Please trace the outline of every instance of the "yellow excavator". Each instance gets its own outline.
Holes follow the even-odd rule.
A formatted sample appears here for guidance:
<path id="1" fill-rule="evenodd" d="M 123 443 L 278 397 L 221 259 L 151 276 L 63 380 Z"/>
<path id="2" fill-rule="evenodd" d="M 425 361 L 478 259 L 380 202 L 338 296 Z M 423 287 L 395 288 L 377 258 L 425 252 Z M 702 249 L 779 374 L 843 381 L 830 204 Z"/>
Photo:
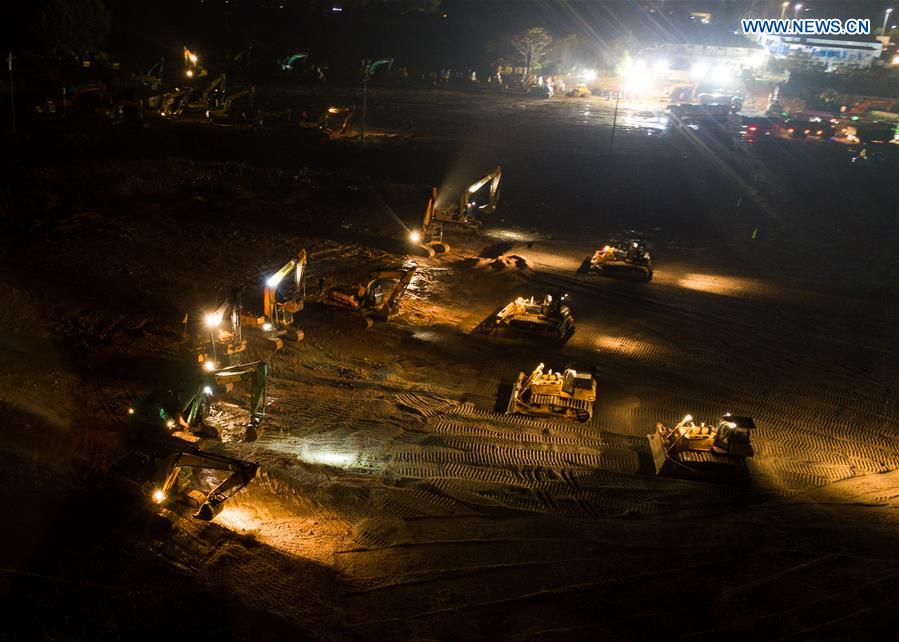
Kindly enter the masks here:
<path id="1" fill-rule="evenodd" d="M 196 519 L 210 521 L 221 512 L 225 502 L 250 483 L 256 475 L 258 467 L 256 463 L 204 451 L 178 452 L 158 457 L 136 452 L 130 453 L 111 468 L 110 473 L 114 479 L 125 483 L 129 488 L 136 489 L 155 506 L 162 507 L 176 502 L 186 504 L 195 510 L 192 516 Z M 219 482 L 219 476 L 199 471 L 213 471 L 231 473 Z"/>
<path id="2" fill-rule="evenodd" d="M 568 295 L 554 297 L 548 293 L 541 301 L 537 301 L 533 296 L 529 298 L 519 297 L 507 304 L 497 313 L 478 326 L 474 331 L 497 336 L 515 338 L 524 338 L 539 341 L 543 340 L 557 342 L 565 342 L 575 332 L 575 323 L 569 306 L 565 304 Z"/>
<path id="3" fill-rule="evenodd" d="M 415 266 L 408 267 L 384 268 L 375 270 L 370 273 L 366 284 L 361 284 L 351 289 L 332 288 L 327 295 L 328 301 L 359 312 L 364 318 L 367 327 L 372 327 L 374 320 L 386 321 L 398 311 L 400 300 L 410 284 L 416 270 Z M 384 285 L 390 280 L 395 280 L 395 284 L 389 295 L 385 294 Z"/>
<path id="4" fill-rule="evenodd" d="M 128 409 L 128 414 L 141 423 L 162 427 L 171 434 L 185 441 L 196 443 L 203 437 L 215 437 L 217 433 L 203 422 L 209 414 L 214 395 L 232 391 L 235 383 L 248 382 L 250 386 L 250 416 L 245 428 L 244 440 L 248 442 L 255 441 L 258 436 L 257 428 L 264 417 L 269 366 L 264 360 L 225 368 L 206 373 L 178 389 L 147 394 Z"/>
<path id="5" fill-rule="evenodd" d="M 518 414 L 534 416 L 554 416 L 586 423 L 592 418 L 594 404 L 596 400 L 596 382 L 592 375 L 567 368 L 562 372 L 544 371 L 544 364 L 540 363 L 529 376 L 521 372 L 515 384 L 505 414 Z"/>
<path id="6" fill-rule="evenodd" d="M 432 188 L 432 192 L 427 205 L 423 219 L 422 226 L 420 230 L 415 229 L 410 232 L 409 238 L 411 242 L 426 250 L 430 258 L 438 254 L 448 253 L 451 249 L 449 244 L 444 241 L 443 236 L 443 225 L 434 218 L 434 208 L 437 197 L 437 188 Z"/>
<path id="7" fill-rule="evenodd" d="M 198 54 L 183 46 L 183 54 L 185 70 L 185 77 L 189 79 L 196 79 L 206 76 L 208 72 L 205 67 L 200 62 Z"/>
<path id="8" fill-rule="evenodd" d="M 302 249 L 276 272 L 266 279 L 263 294 L 263 316 L 244 315 L 243 319 L 249 326 L 261 329 L 264 337 L 275 344 L 276 349 L 283 347 L 283 340 L 300 341 L 304 339 L 304 332 L 293 325 L 296 319 L 296 314 L 303 309 L 305 300 L 306 270 L 308 260 L 306 250 Z M 292 273 L 293 275 L 293 291 L 285 298 L 279 299 L 279 285 Z"/>
<path id="9" fill-rule="evenodd" d="M 203 322 L 205 327 L 209 332 L 209 338 L 196 347 L 198 361 L 205 371 L 210 372 L 216 370 L 224 363 L 231 366 L 240 364 L 245 355 L 247 343 L 242 336 L 240 295 L 239 290 L 235 289 L 228 298 L 215 310 L 204 315 Z M 184 323 L 186 332 L 189 315 L 185 315 Z"/>
<path id="10" fill-rule="evenodd" d="M 746 460 L 755 454 L 750 441 L 751 434 L 756 428 L 753 418 L 745 416 L 734 416 L 728 413 L 719 418 L 715 423 L 694 420 L 693 416 L 688 414 L 675 427 L 669 428 L 660 423 L 656 424 L 656 431 L 648 436 L 656 472 L 660 475 L 671 474 L 703 475 L 742 474 L 746 472 Z"/>
<path id="11" fill-rule="evenodd" d="M 434 210 L 434 220 L 442 222 L 459 224 L 477 228 L 481 226 L 481 222 L 478 218 L 479 213 L 492 214 L 496 209 L 499 196 L 499 187 L 502 176 L 501 165 L 470 185 L 460 196 L 458 205 L 452 205 L 446 208 Z M 489 183 L 489 199 L 484 205 L 477 205 L 476 194 Z"/>
<path id="12" fill-rule="evenodd" d="M 585 258 L 577 272 L 583 274 L 595 274 L 608 277 L 646 282 L 652 281 L 653 275 L 653 259 L 646 242 L 640 239 L 631 239 L 621 243 L 605 245 L 591 256 Z"/>

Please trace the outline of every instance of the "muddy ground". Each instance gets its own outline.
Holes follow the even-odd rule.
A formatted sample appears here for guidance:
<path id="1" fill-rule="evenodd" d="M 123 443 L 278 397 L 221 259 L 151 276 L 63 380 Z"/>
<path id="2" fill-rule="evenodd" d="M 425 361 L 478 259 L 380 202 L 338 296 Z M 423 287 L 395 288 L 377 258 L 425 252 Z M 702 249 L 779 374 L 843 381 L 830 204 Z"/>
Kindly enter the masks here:
<path id="1" fill-rule="evenodd" d="M 611 144 L 612 105 L 598 98 L 545 101 L 436 92 L 372 90 L 369 143 L 323 139 L 315 131 L 273 124 L 259 130 L 198 124 L 109 125 L 42 123 L 4 153 L 0 390 L 4 419 L 0 472 L 6 513 L 0 563 L 0 639 L 129 640 L 163 636 L 230 639 L 721 639 L 881 639 L 895 635 L 899 594 L 899 381 L 896 368 L 899 274 L 896 163 L 853 163 L 842 145 L 769 140 L 751 145 L 707 132 L 665 133 L 650 115 L 625 105 Z M 255 443 L 240 441 L 246 401 L 239 390 L 216 401 L 210 421 L 223 436 L 205 447 L 260 462 L 261 474 L 211 523 L 198 523 L 177 510 L 163 512 L 170 528 L 108 485 L 107 468 L 134 445 L 126 408 L 143 391 L 172 385 L 193 367 L 184 356 L 181 320 L 217 305 L 234 285 L 243 286 L 245 306 L 260 307 L 262 280 L 302 247 L 310 253 L 309 301 L 299 318 L 307 338 L 276 353 L 251 336 L 250 357 L 269 359 L 272 369 L 264 431 Z M 657 423 L 727 412 L 751 414 L 758 425 L 747 485 L 705 483 L 655 477 L 645 436 Z M 406 229 L 418 224 L 432 184 L 450 193 L 498 164 L 504 168 L 500 207 L 479 236 L 450 230 L 451 254 L 429 259 L 405 241 Z M 540 363 L 597 369 L 599 403 L 588 425 L 502 415 L 515 375 Z M 568 292 L 578 331 L 563 348 L 484 338 L 469 332 L 498 306 L 516 295 Z M 419 269 L 397 318 L 366 331 L 358 318 L 317 302 L 320 287 L 352 284 L 373 266 L 414 263 Z M 606 239 L 632 230 L 650 240 L 658 259 L 653 283 L 637 284 L 575 274 L 580 261 Z M 297 110 L 347 98 L 286 93 L 279 96 Z M 492 259 L 512 256 L 503 269 L 488 267 Z"/>

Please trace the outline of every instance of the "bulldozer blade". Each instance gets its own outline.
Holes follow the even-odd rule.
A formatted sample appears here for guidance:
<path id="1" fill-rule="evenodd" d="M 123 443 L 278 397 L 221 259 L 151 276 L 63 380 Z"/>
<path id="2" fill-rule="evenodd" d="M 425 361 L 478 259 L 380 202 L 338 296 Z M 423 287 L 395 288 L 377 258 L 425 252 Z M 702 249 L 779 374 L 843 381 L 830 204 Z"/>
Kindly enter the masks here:
<path id="1" fill-rule="evenodd" d="M 522 384 L 526 375 L 522 372 L 520 373 L 512 390 L 505 414 L 514 414 L 518 405 L 518 396 L 520 392 Z"/>
<path id="2" fill-rule="evenodd" d="M 667 456 L 661 436 L 657 433 L 647 435 L 650 445 L 650 449 L 652 454 L 656 475 L 662 475 L 668 472 L 671 467 L 671 462 Z"/>

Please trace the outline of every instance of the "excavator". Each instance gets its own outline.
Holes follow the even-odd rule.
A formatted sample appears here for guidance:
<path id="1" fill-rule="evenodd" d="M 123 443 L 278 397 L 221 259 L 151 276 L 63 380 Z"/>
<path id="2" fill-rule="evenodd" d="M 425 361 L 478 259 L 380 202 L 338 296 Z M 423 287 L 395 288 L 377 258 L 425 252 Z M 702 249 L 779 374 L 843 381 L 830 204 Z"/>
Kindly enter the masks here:
<path id="1" fill-rule="evenodd" d="M 399 301 L 409 286 L 416 270 L 416 266 L 378 269 L 373 271 L 368 276 L 367 285 L 359 284 L 356 288 L 350 289 L 331 288 L 328 292 L 327 297 L 330 302 L 346 307 L 361 313 L 368 328 L 372 327 L 375 319 L 386 321 L 399 310 Z M 384 293 L 384 283 L 389 280 L 397 280 L 389 296 Z"/>
<path id="2" fill-rule="evenodd" d="M 276 272 L 267 278 L 263 292 L 263 316 L 244 315 L 243 320 L 253 327 L 259 327 L 267 340 L 274 342 L 277 350 L 283 347 L 283 340 L 300 341 L 305 337 L 303 331 L 293 326 L 295 319 L 294 315 L 303 309 L 305 297 L 307 254 L 303 248 Z M 290 273 L 294 274 L 292 295 L 282 300 L 278 300 L 278 287 Z"/>
<path id="3" fill-rule="evenodd" d="M 568 294 L 557 297 L 547 294 L 542 301 L 537 301 L 533 296 L 529 298 L 519 297 L 507 304 L 497 313 L 478 326 L 475 330 L 491 335 L 516 338 L 520 337 L 538 341 L 545 340 L 560 342 L 566 341 L 575 332 L 575 323 L 569 306 L 564 304 Z"/>
<path id="4" fill-rule="evenodd" d="M 220 513 L 226 501 L 250 483 L 256 475 L 258 467 L 256 463 L 204 451 L 177 452 L 164 456 L 153 456 L 138 452 L 130 453 L 111 468 L 110 472 L 114 479 L 125 482 L 129 488 L 137 488 L 142 496 L 150 500 L 152 504 L 161 507 L 174 502 L 185 503 L 195 510 L 192 516 L 198 520 L 211 521 Z M 209 477 L 199 471 L 220 471 L 230 474 L 207 491 Z"/>
<path id="5" fill-rule="evenodd" d="M 279 65 L 282 71 L 289 72 L 293 71 L 295 63 L 303 62 L 308 59 L 309 53 L 307 52 L 299 52 L 291 55 L 279 61 Z"/>
<path id="6" fill-rule="evenodd" d="M 217 100 L 216 96 L 225 93 L 227 85 L 227 75 L 223 73 L 216 77 L 201 89 L 194 88 L 188 91 L 186 97 L 178 102 L 177 107 L 168 112 L 171 115 L 179 116 L 184 113 L 199 112 L 205 114 L 215 105 Z"/>
<path id="7" fill-rule="evenodd" d="M 499 195 L 499 187 L 502 175 L 502 167 L 498 165 L 495 169 L 473 183 L 461 194 L 458 205 L 454 205 L 441 209 L 434 209 L 434 220 L 450 223 L 460 224 L 476 228 L 480 227 L 481 222 L 477 217 L 478 213 L 492 214 L 496 209 Z M 489 199 L 487 203 L 479 206 L 474 195 L 489 183 Z"/>
<path id="8" fill-rule="evenodd" d="M 591 274 L 644 282 L 650 282 L 653 277 L 653 259 L 646 242 L 639 239 L 632 239 L 622 243 L 606 245 L 589 257 L 585 258 L 578 270 L 582 274 Z"/>
<path id="9" fill-rule="evenodd" d="M 544 364 L 540 363 L 529 376 L 521 372 L 515 384 L 505 414 L 517 414 L 535 416 L 553 416 L 587 423 L 592 417 L 594 404 L 596 400 L 596 382 L 592 375 L 567 368 L 562 372 L 544 371 Z"/>
<path id="10" fill-rule="evenodd" d="M 252 117 L 254 109 L 253 104 L 256 90 L 255 86 L 250 86 L 228 93 L 223 89 L 221 95 L 213 95 L 209 100 L 205 115 L 208 119 L 215 120 L 229 119 L 241 121 L 245 121 Z M 240 104 L 245 108 L 239 113 L 235 110 L 235 106 Z"/>
<path id="11" fill-rule="evenodd" d="M 434 215 L 434 207 L 437 197 L 437 187 L 431 189 L 432 191 L 424 216 L 422 226 L 420 230 L 412 230 L 409 235 L 410 241 L 427 251 L 429 257 L 433 257 L 438 254 L 448 253 L 451 249 L 450 245 L 443 240 L 443 225 L 435 220 Z"/>
<path id="12" fill-rule="evenodd" d="M 354 114 L 355 110 L 354 106 L 329 106 L 319 119 L 319 129 L 324 132 L 330 135 L 338 135 L 343 133 L 347 128 Z"/>
<path id="13" fill-rule="evenodd" d="M 656 424 L 656 431 L 648 437 L 657 475 L 684 473 L 689 475 L 716 474 L 741 474 L 746 472 L 746 460 L 755 454 L 750 442 L 750 434 L 756 427 L 752 417 L 734 416 L 727 412 L 713 424 L 694 420 L 692 415 L 686 415 L 674 428 L 669 428 L 660 423 Z"/>
<path id="14" fill-rule="evenodd" d="M 221 362 L 225 362 L 230 366 L 238 365 L 245 355 L 247 343 L 242 336 L 240 291 L 235 289 L 227 299 L 215 310 L 206 314 L 203 319 L 204 325 L 210 334 L 209 339 L 202 342 L 197 348 L 198 361 L 205 371 L 210 372 L 216 370 Z M 187 326 L 188 316 L 185 314 L 185 332 Z M 222 322 L 227 319 L 226 327 L 222 328 Z"/>
<path id="15" fill-rule="evenodd" d="M 189 79 L 197 79 L 205 76 L 209 73 L 204 66 L 200 64 L 198 55 L 185 46 L 183 48 L 183 54 L 185 69 L 185 76 Z"/>
<path id="16" fill-rule="evenodd" d="M 202 437 L 216 437 L 215 430 L 204 424 L 204 419 L 209 415 L 212 397 L 216 394 L 229 392 L 237 382 L 250 382 L 250 416 L 246 426 L 244 440 L 248 442 L 255 441 L 258 436 L 257 427 L 264 417 L 269 366 L 264 360 L 235 366 L 231 366 L 203 374 L 183 387 L 174 391 L 151 393 L 128 409 L 128 414 L 140 422 L 152 425 L 162 425 L 170 434 L 194 444 Z"/>

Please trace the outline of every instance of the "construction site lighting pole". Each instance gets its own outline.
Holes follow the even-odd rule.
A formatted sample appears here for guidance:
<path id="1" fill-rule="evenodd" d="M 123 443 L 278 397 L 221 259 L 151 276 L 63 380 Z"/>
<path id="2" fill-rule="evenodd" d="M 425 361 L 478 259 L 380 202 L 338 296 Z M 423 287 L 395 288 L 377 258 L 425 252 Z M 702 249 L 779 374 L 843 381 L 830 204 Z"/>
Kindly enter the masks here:
<path id="1" fill-rule="evenodd" d="M 11 127 L 13 136 L 16 136 L 16 113 L 14 93 L 13 63 L 14 57 L 12 52 L 9 52 L 7 58 L 9 74 L 11 109 Z"/>
<path id="2" fill-rule="evenodd" d="M 617 119 L 620 97 L 621 92 L 620 90 L 616 92 L 616 100 L 614 112 L 613 117 L 613 122 L 611 131 L 610 142 L 610 152 L 614 144 L 614 139 L 617 123 Z"/>

